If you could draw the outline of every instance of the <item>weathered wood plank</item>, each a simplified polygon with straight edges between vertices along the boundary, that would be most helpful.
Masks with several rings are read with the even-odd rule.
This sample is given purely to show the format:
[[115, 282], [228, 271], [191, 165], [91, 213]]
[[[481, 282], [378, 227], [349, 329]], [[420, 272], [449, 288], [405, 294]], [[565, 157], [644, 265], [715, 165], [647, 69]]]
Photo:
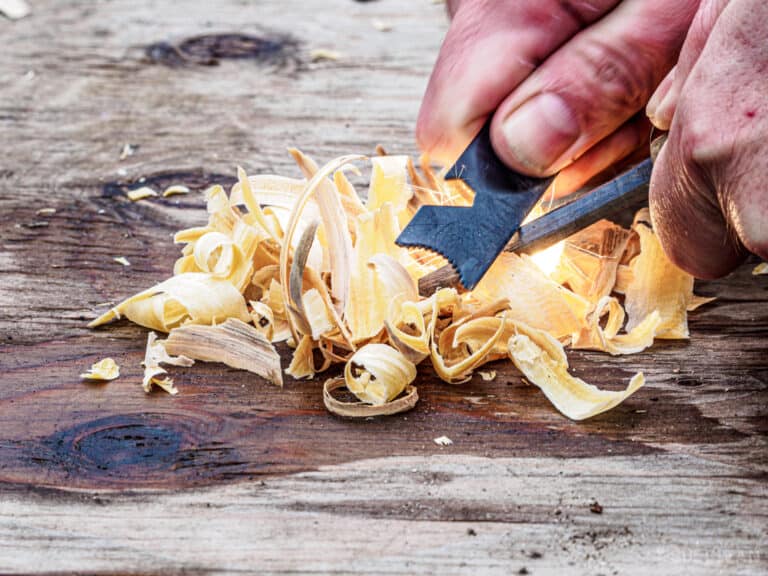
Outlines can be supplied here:
[[[0, 503], [0, 569], [5, 573], [29, 570], [29, 554], [35, 553], [35, 571], [75, 571], [79, 573], [232, 573], [244, 570], [267, 574], [482, 574], [497, 575], [624, 574], [628, 575], [759, 574], [768, 569], [768, 490], [763, 477], [742, 478], [738, 469], [693, 458], [664, 455], [569, 460], [546, 458], [477, 458], [444, 455], [371, 460], [260, 482], [181, 492], [94, 493], [4, 489]], [[600, 515], [589, 510], [595, 501], [603, 507]]]
[[[648, 386], [618, 409], [582, 424], [566, 421], [507, 364], [498, 366], [498, 379], [450, 388], [426, 370], [417, 383], [422, 399], [413, 413], [391, 418], [354, 423], [329, 416], [322, 406], [320, 383], [288, 380], [282, 391], [253, 376], [206, 363], [173, 372], [181, 395], [144, 394], [139, 386], [145, 331], [123, 322], [94, 332], [84, 326], [104, 304], [149, 286], [166, 276], [179, 250], [169, 242], [174, 230], [206, 220], [200, 190], [213, 180], [230, 179], [239, 163], [252, 172], [297, 173], [283, 148], [300, 144], [321, 161], [346, 152], [370, 152], [380, 141], [390, 150], [414, 153], [412, 134], [418, 103], [445, 25], [442, 8], [428, 1], [389, 0], [380, 2], [268, 0], [250, 4], [239, 2], [103, 2], [36, 0], [32, 17], [11, 24], [0, 19], [0, 209], [5, 216], [0, 223], [0, 572], [81, 571], [233, 571], [263, 565], [264, 572], [513, 573], [524, 566], [532, 573], [753, 573], [766, 570], [768, 439], [768, 279], [751, 277], [748, 265], [726, 280], [700, 284], [699, 292], [719, 299], [691, 315], [691, 341], [659, 343], [645, 354], [616, 358], [586, 351], [569, 355], [576, 374], [601, 386], [621, 386], [639, 369], [647, 375]], [[193, 58], [201, 58], [202, 34], [248, 33], [280, 44], [274, 59], [263, 49], [259, 59], [223, 60], [216, 66], [184, 61], [170, 66], [151, 61], [168, 54], [162, 44], [194, 39]], [[190, 196], [130, 203], [119, 187], [143, 178], [158, 185], [182, 180], [196, 189]], [[104, 355], [116, 358], [124, 371], [121, 379], [103, 386], [83, 385], [76, 375]], [[338, 62], [310, 63], [312, 48], [330, 48], [343, 53]], [[380, 33], [370, 25], [374, 17], [393, 24], [392, 32]], [[607, 506], [602, 516], [588, 512], [592, 497]], [[431, 440], [447, 434], [456, 444], [442, 449]], [[119, 160], [124, 143], [139, 146], [132, 156]], [[113, 256], [127, 256], [130, 268], [113, 263]], [[36, 210], [55, 207], [53, 216], [38, 216]]]

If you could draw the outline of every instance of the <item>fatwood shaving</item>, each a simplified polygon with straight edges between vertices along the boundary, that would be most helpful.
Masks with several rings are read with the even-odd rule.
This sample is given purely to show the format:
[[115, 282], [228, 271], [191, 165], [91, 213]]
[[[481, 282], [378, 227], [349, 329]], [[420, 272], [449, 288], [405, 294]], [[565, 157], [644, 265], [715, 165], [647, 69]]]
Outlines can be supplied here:
[[89, 381], [110, 381], [118, 378], [120, 374], [118, 365], [113, 358], [106, 358], [95, 363], [89, 368], [87, 372], [80, 374], [80, 378]]
[[145, 358], [143, 362], [144, 368], [144, 374], [142, 384], [143, 389], [147, 393], [151, 392], [154, 385], [172, 395], [176, 395], [178, 391], [174, 384], [173, 380], [167, 376], [167, 371], [160, 364], [164, 364], [176, 366], [190, 366], [194, 364], [194, 360], [184, 356], [173, 357], [167, 351], [165, 347], [165, 342], [157, 339], [157, 335], [153, 332], [149, 332], [145, 353]]
[[[158, 386], [173, 394], [177, 391], [160, 363], [189, 365], [193, 359], [218, 362], [253, 372], [281, 386], [281, 361], [272, 343], [285, 342], [294, 349], [286, 373], [295, 378], [312, 378], [337, 363], [344, 363], [344, 377], [327, 380], [323, 387], [324, 403], [330, 412], [347, 417], [366, 417], [398, 413], [413, 407], [419, 398], [414, 385], [419, 365], [428, 361], [440, 378], [453, 385], [468, 381], [477, 370], [484, 382], [496, 379], [497, 370], [482, 369], [488, 362], [511, 360], [530, 383], [538, 386], [557, 409], [575, 421], [591, 417], [619, 404], [643, 385], [643, 374], [636, 374], [624, 391], [601, 390], [569, 374], [564, 345], [616, 354], [635, 354], [651, 346], [656, 338], [688, 338], [687, 312], [711, 300], [693, 295], [693, 279], [666, 259], [643, 211], [629, 230], [603, 220], [569, 239], [545, 257], [556, 260], [546, 273], [538, 257], [503, 253], [474, 292], [461, 293], [449, 288], [422, 299], [417, 292], [417, 279], [445, 264], [443, 259], [425, 250], [405, 250], [394, 244], [397, 236], [423, 202], [464, 207], [472, 202], [473, 192], [461, 183], [446, 182], [423, 160], [420, 173], [408, 157], [385, 154], [373, 159], [369, 190], [364, 201], [347, 175], [363, 157], [351, 155], [340, 157], [321, 167], [299, 150], [292, 150], [301, 178], [267, 175], [248, 176], [241, 167], [230, 193], [218, 185], [206, 190], [207, 224], [177, 232], [174, 241], [183, 246], [172, 277], [119, 303], [89, 325], [95, 327], [123, 316], [150, 329], [171, 333], [163, 343], [150, 333], [145, 361], [144, 389]], [[189, 191], [178, 185], [165, 190], [163, 196]], [[157, 193], [147, 188], [130, 192], [138, 198]], [[357, 401], [340, 400], [341, 388]]]
[[0, 14], [2, 14], [10, 20], [17, 20], [26, 17], [31, 11], [29, 4], [24, 0], [0, 0]]
[[146, 198], [159, 196], [155, 190], [150, 187], [145, 186], [139, 188], [128, 191], [127, 195], [130, 200], [135, 202]]
[[190, 193], [190, 189], [183, 185], [171, 185], [165, 189], [162, 193], [162, 197], [167, 197], [175, 195], [182, 195]]
[[229, 318], [222, 324], [214, 326], [188, 325], [171, 330], [165, 343], [165, 349], [171, 354], [208, 362], [220, 362], [237, 369], [247, 370], [263, 377], [273, 383], [282, 387], [283, 383], [279, 356], [272, 344], [252, 326], [235, 318]]

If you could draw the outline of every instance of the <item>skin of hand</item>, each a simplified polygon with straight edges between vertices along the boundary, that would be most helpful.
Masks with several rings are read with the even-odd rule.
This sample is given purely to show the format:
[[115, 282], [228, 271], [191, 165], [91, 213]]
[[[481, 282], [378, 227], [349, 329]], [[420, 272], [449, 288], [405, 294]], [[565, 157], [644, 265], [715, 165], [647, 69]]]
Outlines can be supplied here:
[[451, 0], [448, 7], [453, 18], [428, 85], [417, 124], [417, 139], [423, 151], [446, 163], [453, 161], [492, 113], [492, 140], [497, 153], [506, 164], [520, 172], [541, 176], [560, 172], [555, 187], [562, 193], [579, 186], [592, 175], [613, 164], [647, 142], [651, 131], [642, 111], [654, 90], [673, 66], [700, 0]]
[[720, 277], [733, 270], [749, 251], [768, 260], [768, 4], [763, 0], [704, 0], [689, 31], [678, 62], [648, 103], [647, 112], [656, 126], [669, 132], [667, 141], [657, 157], [651, 181], [650, 202], [653, 225], [667, 254], [677, 265], [700, 278]]

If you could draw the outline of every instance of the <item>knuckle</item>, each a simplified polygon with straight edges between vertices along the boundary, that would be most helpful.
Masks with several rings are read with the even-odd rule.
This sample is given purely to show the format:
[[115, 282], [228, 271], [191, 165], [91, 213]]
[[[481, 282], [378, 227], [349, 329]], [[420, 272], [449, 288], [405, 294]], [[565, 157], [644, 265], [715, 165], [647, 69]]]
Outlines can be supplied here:
[[656, 70], [654, 70], [653, 59], [650, 55], [645, 55], [620, 44], [614, 44], [601, 40], [593, 39], [581, 46], [579, 56], [582, 64], [586, 66], [588, 77], [594, 85], [594, 90], [603, 96], [604, 103], [609, 103], [623, 111], [634, 113], [644, 107], [655, 85]]

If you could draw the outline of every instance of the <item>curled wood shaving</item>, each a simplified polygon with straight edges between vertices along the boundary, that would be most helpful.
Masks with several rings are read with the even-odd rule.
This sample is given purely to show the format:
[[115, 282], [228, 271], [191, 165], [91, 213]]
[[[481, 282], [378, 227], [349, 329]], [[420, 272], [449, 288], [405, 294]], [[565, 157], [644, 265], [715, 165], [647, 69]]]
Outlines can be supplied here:
[[[654, 310], [626, 334], [617, 334], [624, 323], [625, 315], [624, 310], [615, 298], [606, 295], [598, 302], [595, 308], [587, 317], [587, 325], [578, 333], [573, 335], [572, 344], [573, 349], [590, 349], [604, 351], [613, 355], [632, 354], [640, 352], [652, 345], [662, 320], [658, 310]], [[607, 311], [608, 319], [604, 328], [600, 326], [600, 320]]]
[[304, 334], [309, 334], [311, 330], [304, 305], [302, 293], [303, 292], [304, 274], [307, 260], [319, 223], [318, 221], [313, 221], [303, 232], [296, 248], [291, 266], [289, 277], [289, 288], [290, 300], [292, 304], [290, 308], [294, 315], [294, 320], [297, 324], [298, 330]]
[[[340, 220], [346, 219], [339, 216], [336, 203], [332, 200], [333, 190], [327, 178], [341, 167], [364, 157], [351, 155], [341, 157], [325, 165], [321, 170], [317, 170], [315, 165], [297, 150], [291, 150], [292, 153], [304, 172], [312, 175], [301, 195], [297, 198], [288, 221], [285, 235], [280, 252], [280, 281], [285, 301], [290, 301], [288, 278], [289, 274], [289, 255], [292, 239], [296, 233], [302, 212], [311, 197], [317, 192], [316, 201], [321, 202], [320, 210], [325, 232], [333, 231], [329, 245], [324, 252], [330, 262], [332, 282], [332, 293], [336, 301], [335, 311], [340, 314], [348, 301], [351, 252], [351, 239], [345, 226], [341, 225]], [[294, 340], [299, 341], [298, 331], [291, 323], [291, 330]], [[343, 334], [350, 339], [340, 322], [338, 322]]]
[[752, 275], [763, 275], [768, 274], [768, 262], [761, 262], [760, 264], [756, 265], [752, 271]]
[[637, 391], [644, 383], [643, 373], [639, 373], [632, 377], [627, 388], [619, 392], [601, 390], [568, 373], [568, 363], [562, 345], [548, 333], [518, 323], [517, 328], [518, 333], [509, 339], [508, 345], [510, 358], [529, 381], [539, 387], [558, 410], [572, 420], [582, 420], [596, 415], [612, 408]]
[[346, 383], [343, 378], [327, 379], [323, 387], [323, 393], [324, 405], [330, 412], [339, 416], [354, 418], [365, 418], [398, 414], [412, 409], [418, 401], [417, 387], [409, 385], [405, 390], [403, 396], [382, 405], [372, 405], [359, 402], [344, 402], [333, 397], [332, 392], [342, 388], [346, 388]]
[[208, 362], [221, 362], [233, 368], [246, 370], [263, 377], [272, 383], [282, 387], [283, 383], [279, 356], [272, 344], [253, 327], [246, 323], [234, 318], [229, 318], [224, 323], [214, 326], [188, 325], [171, 330], [165, 343], [166, 350], [171, 354]]
[[231, 318], [248, 321], [250, 317], [242, 295], [231, 283], [208, 274], [194, 273], [188, 273], [175, 276], [149, 289], [139, 293], [125, 300], [92, 322], [88, 326], [93, 328], [124, 316], [133, 322], [154, 330], [165, 332], [186, 323], [209, 324]]
[[416, 378], [416, 367], [399, 351], [387, 345], [372, 343], [360, 348], [350, 359], [346, 365], [344, 375], [346, 386], [360, 401], [375, 405], [383, 405], [397, 397]]

